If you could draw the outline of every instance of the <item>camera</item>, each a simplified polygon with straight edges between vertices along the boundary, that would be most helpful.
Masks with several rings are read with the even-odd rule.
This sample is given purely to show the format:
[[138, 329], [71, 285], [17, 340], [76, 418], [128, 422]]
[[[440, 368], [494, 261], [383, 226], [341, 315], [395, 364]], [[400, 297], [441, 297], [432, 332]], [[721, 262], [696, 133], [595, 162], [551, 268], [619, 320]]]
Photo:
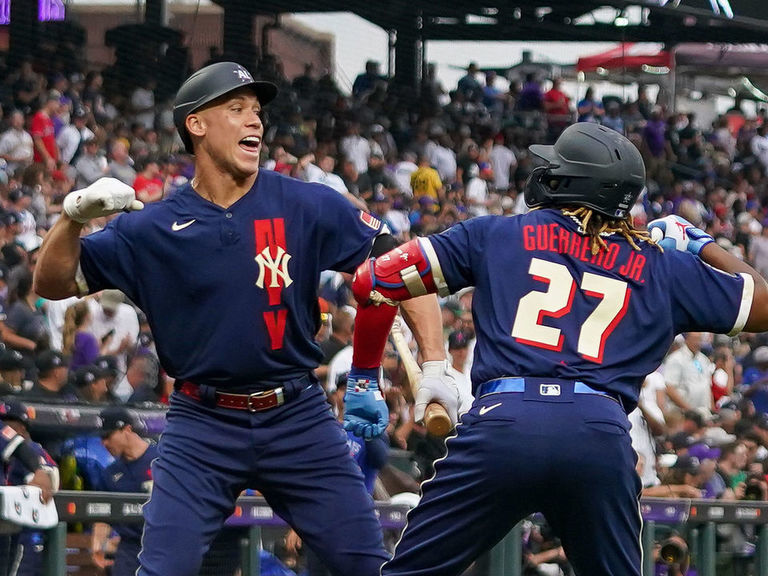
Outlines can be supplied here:
[[667, 576], [685, 576], [688, 570], [690, 563], [690, 557], [687, 544], [683, 538], [677, 535], [673, 535], [661, 543], [657, 563], [657, 567], [661, 568], [661, 573]]
[[766, 499], [765, 492], [765, 482], [762, 476], [758, 474], [751, 474], [746, 481], [745, 491], [742, 500], [747, 501], [761, 501]]

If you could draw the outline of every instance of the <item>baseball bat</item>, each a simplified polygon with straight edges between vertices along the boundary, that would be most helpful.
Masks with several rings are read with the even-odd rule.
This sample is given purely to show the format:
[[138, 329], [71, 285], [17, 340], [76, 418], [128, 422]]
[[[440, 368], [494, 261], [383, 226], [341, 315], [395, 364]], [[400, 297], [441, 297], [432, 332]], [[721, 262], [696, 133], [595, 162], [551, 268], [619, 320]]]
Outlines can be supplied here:
[[[403, 363], [407, 380], [410, 386], [413, 397], [417, 396], [422, 376], [421, 370], [414, 358], [406, 341], [399, 323], [399, 318], [395, 318], [390, 332], [396, 349]], [[428, 433], [437, 437], [446, 437], [453, 426], [447, 412], [443, 406], [436, 402], [431, 402], [426, 408], [423, 421]]]

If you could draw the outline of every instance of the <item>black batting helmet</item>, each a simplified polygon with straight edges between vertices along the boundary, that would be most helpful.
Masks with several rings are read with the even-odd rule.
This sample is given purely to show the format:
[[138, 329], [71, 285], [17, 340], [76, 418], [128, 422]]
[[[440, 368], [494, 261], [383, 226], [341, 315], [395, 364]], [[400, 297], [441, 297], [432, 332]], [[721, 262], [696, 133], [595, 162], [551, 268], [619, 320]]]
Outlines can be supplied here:
[[173, 113], [174, 123], [185, 145], [187, 152], [193, 153], [192, 141], [185, 127], [186, 117], [203, 106], [227, 93], [242, 87], [249, 87], [254, 91], [263, 106], [274, 99], [278, 90], [276, 85], [270, 82], [254, 80], [251, 74], [242, 65], [232, 62], [218, 62], [205, 67], [192, 74], [182, 85], [178, 91], [175, 99]]
[[592, 123], [583, 122], [572, 125], [565, 129], [553, 146], [543, 145], [531, 145], [528, 150], [547, 161], [547, 165], [535, 168], [529, 177], [525, 187], [525, 202], [530, 207], [553, 205], [574, 205], [585, 206], [611, 218], [625, 218], [645, 186], [645, 166], [640, 152], [629, 140], [614, 130]]

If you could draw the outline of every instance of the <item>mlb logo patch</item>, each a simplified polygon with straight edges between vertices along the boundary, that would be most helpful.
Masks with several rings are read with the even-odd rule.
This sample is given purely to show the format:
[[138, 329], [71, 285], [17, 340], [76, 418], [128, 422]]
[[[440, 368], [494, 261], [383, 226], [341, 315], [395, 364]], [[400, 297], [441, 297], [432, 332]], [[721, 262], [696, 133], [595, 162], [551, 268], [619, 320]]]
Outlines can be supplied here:
[[379, 230], [382, 224], [381, 221], [371, 214], [361, 211], [360, 216], [361, 221], [367, 226], [375, 230]]
[[561, 396], [561, 390], [560, 385], [556, 384], [540, 384], [540, 396]]

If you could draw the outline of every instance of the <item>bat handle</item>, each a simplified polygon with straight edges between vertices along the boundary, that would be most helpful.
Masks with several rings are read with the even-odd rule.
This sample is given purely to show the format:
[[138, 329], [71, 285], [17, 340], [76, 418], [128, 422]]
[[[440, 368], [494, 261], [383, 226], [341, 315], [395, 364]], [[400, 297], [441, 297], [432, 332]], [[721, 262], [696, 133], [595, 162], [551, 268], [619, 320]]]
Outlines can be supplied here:
[[424, 424], [429, 434], [441, 438], [447, 436], [450, 431], [453, 427], [449, 416], [443, 405], [433, 402], [426, 407], [424, 417]]

